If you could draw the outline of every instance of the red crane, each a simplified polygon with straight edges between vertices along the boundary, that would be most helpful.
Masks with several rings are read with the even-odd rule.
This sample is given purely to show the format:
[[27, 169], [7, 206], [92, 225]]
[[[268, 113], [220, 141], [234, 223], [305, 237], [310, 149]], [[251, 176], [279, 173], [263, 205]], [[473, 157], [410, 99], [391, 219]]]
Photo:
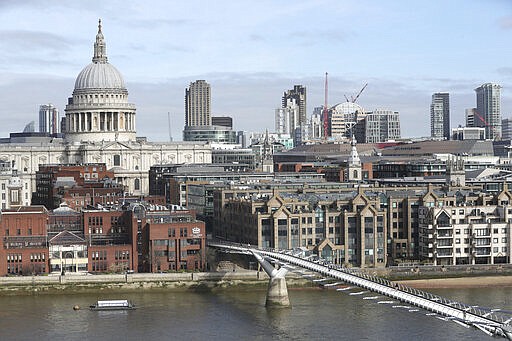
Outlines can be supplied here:
[[489, 126], [489, 125], [483, 117], [475, 110], [473, 110], [474, 114], [483, 122], [485, 126]]
[[[486, 138], [492, 138], [492, 134], [493, 135], [495, 127], [491, 125], [475, 110], [473, 110], [474, 113], [480, 120], [484, 125], [484, 127], [489, 127], [489, 135], [491, 135], [491, 136], [486, 136]], [[487, 135], [487, 133], [485, 134]]]

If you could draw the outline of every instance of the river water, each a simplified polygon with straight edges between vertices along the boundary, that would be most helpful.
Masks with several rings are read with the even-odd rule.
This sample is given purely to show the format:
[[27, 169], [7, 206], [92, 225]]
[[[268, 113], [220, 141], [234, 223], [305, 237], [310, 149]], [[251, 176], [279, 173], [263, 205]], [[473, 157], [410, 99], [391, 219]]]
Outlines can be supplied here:
[[[285, 309], [265, 309], [265, 288], [249, 289], [229, 288], [213, 292], [168, 291], [155, 289], [136, 292], [18, 296], [0, 296], [0, 340], [226, 340], [493, 340], [479, 331], [463, 327], [453, 322], [448, 322], [429, 316], [423, 311], [414, 312], [369, 300], [363, 300], [363, 295], [351, 296], [346, 292], [317, 289], [289, 289], [292, 307]], [[512, 288], [499, 288], [483, 289], [438, 289], [429, 291], [464, 303], [512, 309]], [[117, 299], [131, 299], [139, 308], [133, 311], [90, 311], [87, 307], [98, 299]], [[78, 304], [82, 309], [75, 311], [71, 308]]]

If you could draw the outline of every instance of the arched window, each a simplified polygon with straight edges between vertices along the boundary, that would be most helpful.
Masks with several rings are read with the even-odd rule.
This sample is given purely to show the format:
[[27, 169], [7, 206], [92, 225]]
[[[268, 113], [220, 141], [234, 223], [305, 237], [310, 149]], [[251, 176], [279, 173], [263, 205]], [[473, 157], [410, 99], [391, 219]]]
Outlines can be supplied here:
[[134, 190], [140, 190], [140, 179], [138, 178], [137, 177], [134, 181]]

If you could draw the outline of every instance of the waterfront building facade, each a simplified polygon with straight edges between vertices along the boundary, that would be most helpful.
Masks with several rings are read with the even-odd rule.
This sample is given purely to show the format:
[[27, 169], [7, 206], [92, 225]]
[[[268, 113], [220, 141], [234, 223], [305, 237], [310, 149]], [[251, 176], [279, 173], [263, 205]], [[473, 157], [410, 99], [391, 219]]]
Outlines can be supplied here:
[[182, 209], [168, 211], [154, 211], [145, 213], [142, 229], [143, 260], [142, 265], [143, 271], [148, 272], [175, 271], [179, 270], [200, 271], [204, 270], [206, 266], [206, 235], [204, 222], [197, 220], [193, 211]]
[[361, 191], [352, 193], [325, 195], [286, 193], [259, 194], [228, 200], [219, 215], [225, 236], [231, 240], [266, 247], [280, 249], [288, 249], [302, 247], [315, 251], [324, 258], [337, 264], [380, 267], [386, 265], [386, 212], [380, 208], [380, 200], [376, 197], [369, 197]]
[[437, 265], [484, 264], [494, 264], [511, 263], [510, 251], [511, 247], [511, 230], [512, 208], [510, 204], [512, 197], [507, 190], [498, 195], [495, 200], [483, 204], [476, 201], [472, 203], [464, 203], [464, 205], [423, 206], [419, 208], [420, 236], [420, 249], [421, 257]]
[[27, 206], [14, 209], [8, 209], [0, 211], [0, 275], [23, 275], [48, 273], [48, 267], [49, 251], [47, 245], [47, 238], [46, 227], [48, 215], [48, 211], [42, 206]]
[[122, 206], [93, 208], [84, 208], [80, 212], [72, 209], [64, 204], [52, 211], [48, 211], [44, 206], [32, 206], [0, 211], [0, 276], [9, 275], [30, 275], [50, 273], [63, 275], [69, 273], [110, 273], [174, 271], [181, 270], [204, 270], [206, 265], [206, 235], [204, 222], [197, 220], [194, 212], [180, 207], [174, 207], [170, 210], [162, 206], [136, 201]]

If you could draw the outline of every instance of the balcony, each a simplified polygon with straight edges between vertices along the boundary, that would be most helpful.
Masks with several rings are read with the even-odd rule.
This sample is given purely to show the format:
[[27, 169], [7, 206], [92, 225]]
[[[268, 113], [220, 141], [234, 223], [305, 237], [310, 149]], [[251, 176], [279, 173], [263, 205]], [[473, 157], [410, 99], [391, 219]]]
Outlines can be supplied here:
[[438, 258], [445, 257], [450, 257], [454, 254], [453, 253], [452, 249], [440, 249], [442, 250], [438, 250], [437, 253], [436, 252]]

